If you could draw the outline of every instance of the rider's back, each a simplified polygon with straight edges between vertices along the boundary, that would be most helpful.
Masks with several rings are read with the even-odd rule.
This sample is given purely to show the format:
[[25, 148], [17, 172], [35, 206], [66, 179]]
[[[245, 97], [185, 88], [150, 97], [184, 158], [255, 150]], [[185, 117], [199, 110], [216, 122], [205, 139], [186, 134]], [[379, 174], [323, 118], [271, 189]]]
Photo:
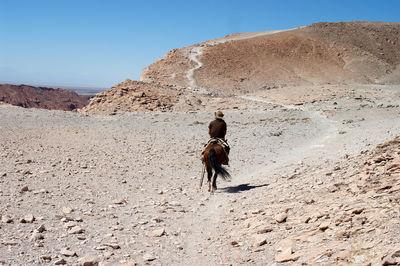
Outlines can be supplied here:
[[218, 118], [209, 123], [209, 134], [211, 138], [225, 138], [226, 130], [227, 130], [227, 126], [224, 120]]

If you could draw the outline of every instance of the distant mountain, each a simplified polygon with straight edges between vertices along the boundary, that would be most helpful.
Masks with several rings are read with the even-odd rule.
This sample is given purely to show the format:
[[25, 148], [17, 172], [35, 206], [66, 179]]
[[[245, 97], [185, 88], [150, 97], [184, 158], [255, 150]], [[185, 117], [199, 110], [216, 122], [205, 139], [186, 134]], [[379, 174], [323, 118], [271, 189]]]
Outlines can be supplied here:
[[169, 52], [162, 58], [143, 70], [140, 80], [146, 82], [156, 82], [163, 85], [197, 88], [204, 88], [209, 91], [234, 93], [284, 86], [334, 84], [400, 84], [400, 23], [372, 22], [359, 21], [361, 22], [346, 22], [318, 23], [290, 30], [235, 34], [180, 49], [175, 49]]
[[37, 87], [25, 85], [0, 84], [0, 101], [6, 103], [27, 108], [38, 108], [59, 110], [72, 111], [78, 108], [81, 108], [87, 105], [89, 101], [89, 96], [82, 96], [73, 91], [57, 88]]

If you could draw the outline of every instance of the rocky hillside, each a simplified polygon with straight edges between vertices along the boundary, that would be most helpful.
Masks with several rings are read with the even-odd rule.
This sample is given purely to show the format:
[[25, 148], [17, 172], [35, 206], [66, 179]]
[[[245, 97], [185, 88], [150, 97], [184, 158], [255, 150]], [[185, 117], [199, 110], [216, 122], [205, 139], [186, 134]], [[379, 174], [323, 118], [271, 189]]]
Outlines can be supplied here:
[[188, 92], [181, 88], [173, 86], [163, 85], [156, 83], [149, 83], [137, 81], [133, 81], [128, 79], [112, 87], [110, 90], [96, 94], [85, 108], [81, 109], [80, 112], [90, 114], [114, 114], [123, 112], [146, 111], [166, 111], [178, 108], [178, 106], [183, 105], [189, 110], [192, 109], [198, 109], [202, 104], [202, 99], [207, 98], [207, 95], [201, 95], [190, 97], [188, 97]]
[[62, 89], [56, 89], [44, 87], [37, 87], [26, 85], [22, 85], [0, 84], [0, 102], [2, 102], [27, 108], [38, 108], [71, 111], [83, 107], [88, 104], [89, 96], [80, 96], [74, 91]]
[[144, 69], [140, 79], [147, 82], [157, 82], [164, 85], [173, 85], [182, 87], [203, 88], [215, 92], [227, 92], [232, 93], [292, 85], [351, 84], [400, 84], [400, 23], [368, 22], [336, 22], [334, 23], [318, 23], [303, 27], [290, 30], [229, 35], [223, 38], [209, 41], [180, 49], [175, 49], [169, 52], [160, 60]]
[[400, 173], [400, 138], [396, 137], [392, 140], [379, 145], [375, 149], [362, 151], [360, 155], [352, 157], [348, 155], [334, 163], [327, 161], [321, 165], [308, 167], [303, 169], [298, 168], [291, 174], [280, 177], [284, 180], [270, 186], [269, 190], [289, 189], [289, 187], [297, 187], [289, 195], [279, 196], [274, 202], [266, 204], [261, 194], [241, 203], [241, 205], [251, 205], [250, 202], [259, 202], [259, 206], [253, 206], [253, 211], [231, 221], [232, 227], [230, 234], [233, 246], [239, 246], [247, 242], [254, 243], [255, 250], [259, 252], [264, 250], [263, 246], [274, 242], [275, 250], [275, 261], [279, 263], [296, 261], [300, 264], [350, 264], [379, 265], [400, 265], [400, 247], [396, 238], [400, 234], [399, 211], [399, 199], [400, 183], [398, 178]]

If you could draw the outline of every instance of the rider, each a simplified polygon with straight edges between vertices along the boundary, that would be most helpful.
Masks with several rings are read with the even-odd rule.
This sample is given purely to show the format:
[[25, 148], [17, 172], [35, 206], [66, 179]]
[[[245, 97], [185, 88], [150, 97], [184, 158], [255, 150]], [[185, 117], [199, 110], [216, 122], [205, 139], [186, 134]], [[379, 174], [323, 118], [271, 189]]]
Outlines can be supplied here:
[[224, 115], [221, 111], [217, 111], [216, 113], [215, 111], [215, 120], [211, 121], [208, 127], [209, 131], [208, 132], [211, 138], [209, 142], [208, 143], [212, 142], [213, 140], [217, 140], [224, 148], [227, 153], [228, 154], [229, 154], [230, 148], [225, 139], [225, 136], [227, 131], [227, 127], [226, 123], [223, 119]]

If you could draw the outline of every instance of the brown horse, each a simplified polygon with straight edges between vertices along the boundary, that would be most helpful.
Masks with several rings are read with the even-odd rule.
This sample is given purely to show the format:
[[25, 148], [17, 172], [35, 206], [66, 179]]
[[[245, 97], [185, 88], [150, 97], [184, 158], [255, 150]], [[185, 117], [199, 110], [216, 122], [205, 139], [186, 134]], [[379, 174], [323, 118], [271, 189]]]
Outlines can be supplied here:
[[[216, 183], [217, 176], [220, 175], [224, 180], [228, 180], [232, 177], [222, 165], [223, 164], [228, 164], [229, 160], [228, 156], [226, 152], [222, 146], [217, 143], [211, 143], [204, 149], [203, 156], [202, 160], [205, 166], [207, 172], [208, 184], [208, 190], [213, 194], [217, 188]], [[212, 174], [214, 169], [214, 175]]]

